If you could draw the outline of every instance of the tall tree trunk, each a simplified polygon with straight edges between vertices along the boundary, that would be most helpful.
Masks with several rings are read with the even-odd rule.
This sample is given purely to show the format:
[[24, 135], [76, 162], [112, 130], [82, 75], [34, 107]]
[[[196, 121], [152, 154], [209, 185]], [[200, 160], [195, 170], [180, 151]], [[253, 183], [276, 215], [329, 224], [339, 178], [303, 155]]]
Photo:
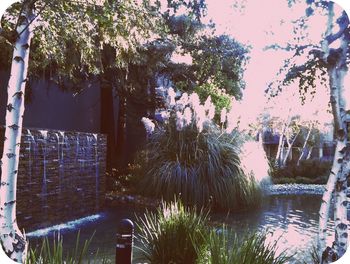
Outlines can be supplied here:
[[[346, 210], [347, 199], [346, 201], [347, 177], [349, 173], [349, 162], [350, 158], [347, 137], [348, 132], [346, 122], [347, 115], [346, 112], [346, 102], [343, 94], [344, 82], [344, 78], [348, 70], [346, 65], [347, 53], [350, 38], [349, 33], [344, 33], [340, 39], [341, 46], [340, 49], [332, 50], [333, 53], [337, 51], [337, 58], [330, 52], [329, 43], [324, 44], [323, 48], [325, 55], [325, 59], [328, 63], [328, 72], [330, 84], [330, 98], [334, 120], [334, 124], [336, 136], [336, 149], [331, 172], [327, 183], [326, 190], [323, 196], [320, 211], [319, 228], [318, 251], [320, 259], [320, 263], [328, 263], [322, 260], [326, 254], [326, 244], [325, 240], [326, 236], [327, 223], [329, 216], [329, 211], [332, 194], [335, 193], [335, 210], [334, 214], [335, 222], [335, 233], [333, 245], [333, 249], [337, 255], [338, 258], [342, 257], [346, 250], [348, 243], [348, 224]], [[329, 9], [329, 19], [333, 19], [333, 3]], [[328, 32], [327, 36], [331, 34], [329, 21], [328, 26]], [[344, 11], [343, 16], [347, 16]]]
[[24, 99], [25, 87], [27, 79], [27, 73], [31, 38], [32, 36], [34, 13], [34, 8], [28, 0], [23, 3], [23, 10], [20, 15], [16, 32], [18, 33], [12, 58], [11, 73], [8, 85], [8, 96], [6, 116], [6, 123], [4, 145], [1, 163], [2, 169], [0, 192], [0, 239], [5, 253], [13, 260], [19, 262], [24, 262], [27, 248], [27, 244], [24, 236], [19, 229], [16, 220], [16, 200], [17, 178], [19, 159], [20, 145], [22, 130], [22, 126], [24, 110]]
[[311, 157], [313, 149], [312, 145], [308, 151], [308, 153], [306, 159], [307, 160], [309, 160]]
[[337, 79], [339, 78], [343, 79], [344, 76], [340, 76], [336, 73], [339, 69], [334, 68], [330, 70], [331, 98], [332, 108], [337, 110], [333, 112], [335, 127], [339, 127], [336, 137], [336, 150], [330, 175], [326, 186], [326, 190], [323, 196], [319, 216], [319, 233], [318, 246], [320, 259], [326, 247], [326, 237], [327, 223], [329, 216], [329, 212], [332, 195], [335, 191], [335, 236], [333, 244], [338, 257], [340, 257], [345, 253], [347, 246], [347, 231], [346, 198], [345, 191], [347, 187], [347, 183], [346, 176], [349, 171], [347, 170], [349, 157], [347, 148], [347, 141], [345, 124], [345, 120], [341, 118], [347, 116], [342, 112], [340, 105], [340, 94], [341, 87], [339, 87], [343, 80]]
[[[347, 199], [346, 195], [347, 183], [347, 177], [349, 173], [349, 163], [350, 159], [348, 142], [347, 140], [348, 128], [346, 122], [346, 103], [343, 94], [343, 82], [347, 71], [346, 62], [346, 51], [342, 60], [341, 58], [338, 67], [332, 69], [331, 76], [333, 87], [338, 87], [339, 99], [339, 115], [340, 120], [338, 136], [340, 141], [341, 140], [345, 141], [345, 146], [342, 152], [342, 158], [336, 161], [341, 164], [341, 169], [338, 173], [335, 188], [335, 210], [334, 214], [335, 224], [335, 236], [333, 244], [334, 249], [338, 255], [339, 258], [343, 256], [347, 248], [348, 242], [348, 231], [347, 208]], [[348, 45], [350, 42], [344, 40], [342, 45]]]
[[117, 123], [118, 121], [117, 141], [116, 146], [117, 144], [117, 152], [116, 150], [117, 158], [117, 165], [119, 169], [123, 169], [125, 166], [126, 159], [125, 155], [125, 151], [126, 131], [126, 122], [127, 106], [127, 102], [126, 97], [120, 95], [119, 100], [119, 109]]
[[342, 151], [346, 146], [346, 142], [343, 140], [337, 140], [335, 154], [333, 163], [326, 187], [326, 190], [323, 195], [319, 215], [319, 224], [318, 247], [318, 253], [322, 264], [322, 255], [326, 247], [326, 238], [327, 226], [329, 217], [329, 213], [331, 201], [336, 182], [337, 182], [337, 176], [341, 168], [341, 164], [337, 162], [343, 157]]
[[300, 164], [300, 161], [303, 159], [306, 154], [307, 150], [307, 143], [310, 137], [311, 133], [312, 127], [309, 127], [309, 129], [303, 145], [302, 150], [300, 154], [299, 158], [297, 162], [297, 166], [301, 165]]
[[279, 138], [279, 142], [276, 156], [275, 161], [276, 161], [276, 165], [279, 167], [281, 167], [281, 162], [282, 158], [281, 158], [283, 150], [284, 144], [284, 134], [281, 134]]
[[279, 167], [281, 167], [283, 163], [284, 156], [283, 155], [283, 150], [285, 143], [286, 137], [286, 133], [291, 121], [291, 108], [289, 108], [288, 116], [286, 121], [283, 125], [283, 127], [281, 135], [280, 135], [278, 148], [276, 156], [276, 165]]
[[323, 144], [322, 142], [319, 146], [319, 150], [318, 153], [320, 154], [318, 154], [320, 161], [322, 159], [324, 155], [323, 152]]
[[108, 44], [104, 44], [101, 54], [101, 66], [103, 70], [101, 74], [101, 99], [103, 103], [101, 105], [101, 132], [107, 134], [107, 161], [106, 168], [108, 172], [111, 172], [112, 168], [115, 167], [116, 153], [116, 131], [115, 127], [116, 119], [114, 108], [114, 100], [115, 102], [114, 90], [116, 83], [116, 77], [115, 68], [112, 66], [115, 64], [116, 52], [115, 48]]
[[101, 80], [101, 99], [103, 103], [101, 105], [101, 132], [107, 134], [107, 156], [106, 169], [110, 172], [113, 167], [113, 162], [115, 158], [115, 148], [116, 144], [115, 139], [115, 130], [114, 130], [116, 119], [114, 115], [113, 102], [112, 86], [111, 83], [105, 80]]
[[289, 138], [286, 139], [288, 146], [287, 152], [286, 153], [284, 157], [283, 158], [282, 163], [282, 167], [285, 167], [287, 162], [287, 160], [290, 154], [295, 141], [297, 137], [300, 132], [300, 130], [294, 137], [290, 143]]

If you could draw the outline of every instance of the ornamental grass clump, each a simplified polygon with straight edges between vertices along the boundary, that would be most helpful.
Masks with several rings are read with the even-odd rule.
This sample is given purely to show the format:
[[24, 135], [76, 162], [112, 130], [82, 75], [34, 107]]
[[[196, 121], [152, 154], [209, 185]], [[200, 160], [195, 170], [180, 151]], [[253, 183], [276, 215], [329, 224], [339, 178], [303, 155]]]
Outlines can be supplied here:
[[143, 218], [137, 218], [137, 226], [139, 230], [137, 240], [141, 242], [141, 246], [140, 250], [142, 253], [141, 259], [153, 264], [173, 263], [182, 264], [196, 263], [198, 256], [195, 247], [201, 247], [205, 240], [206, 227], [205, 226], [207, 215], [202, 211], [198, 212], [194, 209], [186, 208], [182, 203], [175, 200], [176, 201], [169, 204], [163, 203], [161, 207], [154, 213], [146, 212]]
[[80, 232], [79, 230], [76, 240], [75, 247], [64, 251], [63, 241], [63, 237], [59, 234], [54, 237], [52, 244], [50, 244], [49, 239], [46, 237], [42, 240], [41, 245], [35, 248], [29, 249], [27, 258], [25, 264], [80, 264], [84, 263], [91, 264], [109, 264], [113, 262], [105, 258], [99, 258], [98, 251], [93, 255], [89, 254], [88, 250], [92, 240], [93, 236], [88, 240], [81, 244], [80, 239]]
[[196, 247], [198, 258], [196, 263], [199, 264], [274, 264], [280, 264], [289, 263], [291, 256], [288, 256], [283, 253], [279, 255], [277, 253], [277, 242], [269, 243], [266, 242], [267, 237], [267, 233], [246, 233], [240, 239], [233, 231], [223, 227], [219, 232], [216, 230], [211, 230], [208, 235], [206, 232], [203, 236], [206, 240], [202, 248]]
[[139, 262], [157, 264], [170, 263], [185, 264], [281, 264], [288, 263], [291, 257], [284, 254], [277, 255], [277, 241], [267, 243], [267, 233], [245, 233], [239, 237], [235, 232], [224, 227], [218, 230], [208, 226], [208, 214], [190, 207], [186, 207], [180, 202], [175, 200], [174, 202], [168, 203], [163, 202], [161, 207], [154, 213], [147, 211], [142, 218], [137, 218], [137, 226], [138, 230], [136, 239], [141, 242], [140, 250], [142, 254], [139, 258]]
[[251, 174], [245, 176], [240, 161], [240, 151], [243, 139], [235, 130], [227, 132], [212, 121], [215, 114], [215, 108], [209, 96], [204, 104], [200, 103], [198, 95], [194, 93], [190, 95], [184, 93], [179, 100], [174, 100], [172, 96], [174, 90], [170, 90], [168, 100], [168, 108], [163, 114], [165, 124], [149, 128], [149, 120], [142, 119], [147, 131], [152, 131], [148, 138], [148, 143], [143, 161], [141, 161], [139, 191], [145, 195], [170, 200], [175, 196], [179, 196], [186, 205], [210, 206], [215, 209], [236, 210], [248, 209], [259, 204], [261, 194], [259, 185]]

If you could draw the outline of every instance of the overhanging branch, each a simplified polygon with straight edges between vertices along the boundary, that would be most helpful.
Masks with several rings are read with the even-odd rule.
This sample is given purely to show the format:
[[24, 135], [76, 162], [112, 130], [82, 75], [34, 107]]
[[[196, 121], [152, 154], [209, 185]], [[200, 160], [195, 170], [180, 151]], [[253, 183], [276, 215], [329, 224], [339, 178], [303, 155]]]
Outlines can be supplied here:
[[339, 31], [333, 34], [326, 36], [326, 41], [328, 42], [328, 46], [329, 45], [338, 39], [344, 34], [346, 30], [348, 30], [349, 23], [349, 19], [346, 13], [347, 12], [343, 12], [341, 17], [338, 18], [337, 21], [336, 21], [339, 26]]

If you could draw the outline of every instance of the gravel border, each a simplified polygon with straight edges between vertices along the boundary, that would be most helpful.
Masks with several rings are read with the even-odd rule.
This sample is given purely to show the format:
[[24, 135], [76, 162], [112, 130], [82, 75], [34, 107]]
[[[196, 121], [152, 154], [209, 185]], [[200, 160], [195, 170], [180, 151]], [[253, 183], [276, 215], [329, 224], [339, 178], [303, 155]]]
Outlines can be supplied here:
[[300, 195], [304, 194], [317, 195], [322, 195], [326, 189], [325, 185], [313, 184], [271, 184], [273, 185], [269, 185], [265, 186], [265, 193], [268, 195]]

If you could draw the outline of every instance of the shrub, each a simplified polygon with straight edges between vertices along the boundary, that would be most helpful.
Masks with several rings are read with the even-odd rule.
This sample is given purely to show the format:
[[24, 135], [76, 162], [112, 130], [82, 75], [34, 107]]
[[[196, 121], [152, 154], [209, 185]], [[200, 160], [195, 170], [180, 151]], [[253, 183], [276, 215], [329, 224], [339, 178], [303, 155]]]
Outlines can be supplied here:
[[46, 237], [42, 240], [41, 246], [34, 248], [29, 249], [26, 264], [63, 264], [61, 263], [70, 264], [95, 263], [104, 264], [111, 263], [110, 261], [104, 258], [102, 260], [98, 260], [98, 252], [93, 256], [89, 255], [89, 261], [85, 261], [88, 257], [88, 249], [93, 237], [93, 234], [90, 239], [85, 241], [81, 246], [80, 241], [80, 232], [78, 232], [75, 247], [72, 252], [68, 251], [64, 252], [63, 245], [63, 237], [59, 234], [54, 237], [53, 244], [51, 245], [48, 238]]
[[199, 98], [197, 103], [193, 103], [194, 99], [183, 99], [184, 94], [168, 112], [169, 118], [165, 125], [156, 128], [149, 138], [146, 153], [146, 157], [143, 162], [139, 162], [141, 166], [140, 170], [142, 174], [140, 178], [139, 191], [145, 195], [160, 197], [166, 200], [170, 200], [175, 196], [181, 196], [182, 201], [188, 205], [207, 206], [211, 204], [213, 208], [235, 210], [259, 205], [261, 192], [258, 184], [252, 175], [245, 175], [241, 167], [240, 156], [240, 150], [243, 140], [237, 132], [227, 133], [211, 121], [215, 111], [211, 109], [209, 98], [204, 106], [199, 104]]
[[200, 264], [234, 264], [238, 263], [243, 264], [279, 264], [288, 263], [290, 257], [284, 254], [278, 255], [276, 253], [277, 245], [276, 247], [277, 242], [271, 243], [266, 243], [266, 233], [256, 233], [252, 234], [246, 233], [242, 238], [238, 238], [236, 234], [224, 227], [220, 231], [220, 232], [213, 230], [206, 237], [206, 242], [200, 250], [197, 246], [197, 249], [199, 257], [197, 263]]
[[141, 242], [142, 248], [140, 248], [142, 252], [142, 257], [153, 264], [173, 263], [182, 264], [186, 264], [195, 263], [198, 257], [194, 245], [201, 246], [205, 240], [203, 235], [206, 231], [205, 223], [208, 216], [201, 211], [197, 214], [194, 209], [185, 208], [182, 203], [176, 201], [169, 204], [163, 203], [162, 208], [158, 209], [156, 213], [146, 212], [143, 218], [137, 218], [137, 226], [139, 230], [138, 238]]
[[222, 109], [225, 108], [230, 108], [231, 106], [231, 100], [230, 95], [229, 95], [223, 90], [216, 87], [211, 84], [204, 84], [195, 88], [195, 91], [199, 96], [202, 100], [204, 100], [209, 96], [211, 97], [215, 106], [216, 110], [216, 117], [218, 118], [220, 115]]
[[[109, 172], [106, 173], [107, 175], [106, 179], [108, 180], [106, 186], [107, 184], [107, 189], [113, 191], [120, 193], [133, 193], [137, 192], [136, 187], [139, 181], [137, 180], [140, 180], [135, 177], [136, 172], [137, 174], [140, 166], [136, 163], [132, 163], [134, 164], [128, 164], [128, 166], [127, 167], [120, 170], [118, 170], [114, 168]], [[142, 155], [141, 151], [138, 156]]]
[[327, 182], [330, 171], [331, 166], [331, 162], [327, 161], [321, 161], [314, 159], [316, 160], [307, 160], [301, 161], [299, 166], [290, 164], [283, 168], [274, 168], [274, 169], [271, 175], [274, 183], [286, 183], [290, 182], [310, 184], [324, 184]]

